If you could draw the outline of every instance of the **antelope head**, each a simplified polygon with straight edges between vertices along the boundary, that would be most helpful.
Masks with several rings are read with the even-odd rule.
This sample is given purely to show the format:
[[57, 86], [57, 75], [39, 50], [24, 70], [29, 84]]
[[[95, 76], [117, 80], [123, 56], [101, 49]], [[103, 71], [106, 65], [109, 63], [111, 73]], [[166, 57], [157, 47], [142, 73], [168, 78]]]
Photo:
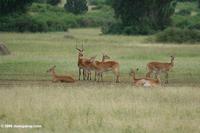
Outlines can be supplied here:
[[83, 57], [84, 48], [83, 47], [83, 42], [82, 44], [82, 48], [81, 49], [77, 47], [77, 41], [76, 44], [76, 50], [80, 51], [79, 52], [79, 56], [82, 57]]
[[103, 58], [105, 59], [109, 59], [111, 58], [107, 55], [103, 53]]
[[[130, 71], [129, 75], [132, 76], [136, 75], [135, 74], [135, 70], [132, 68]], [[137, 68], [136, 71], [139, 71], [139, 68]]]
[[53, 70], [57, 67], [55, 65], [46, 71], [48, 72], [46, 73], [49, 73], [53, 71], [55, 71]]
[[97, 56], [94, 56], [90, 58], [89, 61], [92, 63], [94, 63]]

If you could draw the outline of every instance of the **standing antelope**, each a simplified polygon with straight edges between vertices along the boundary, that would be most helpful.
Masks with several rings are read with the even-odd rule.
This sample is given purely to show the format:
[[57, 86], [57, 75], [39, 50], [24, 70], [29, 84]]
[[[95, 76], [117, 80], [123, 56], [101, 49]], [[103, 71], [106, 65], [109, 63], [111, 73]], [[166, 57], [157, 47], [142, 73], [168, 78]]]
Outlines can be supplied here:
[[111, 58], [109, 57], [105, 57], [108, 55], [104, 55], [103, 61], [104, 62], [101, 62], [95, 61], [95, 56], [92, 61], [91, 59], [92, 64], [91, 64], [95, 71], [97, 75], [98, 79], [97, 78], [98, 82], [100, 80], [100, 76], [101, 76], [103, 72], [110, 71], [112, 71], [114, 74], [116, 78], [116, 83], [120, 82], [119, 81], [119, 67], [120, 67], [118, 62], [114, 61], [104, 61], [106, 58]]
[[62, 82], [73, 83], [75, 82], [75, 79], [73, 77], [69, 76], [60, 76], [56, 75], [55, 70], [56, 66], [54, 66], [48, 70], [47, 71], [47, 72], [52, 74], [52, 79], [53, 77], [52, 82], [60, 82], [58, 81]]
[[[136, 86], [139, 87], [139, 86], [146, 87], [156, 87], [161, 85], [161, 83], [159, 75], [156, 76], [156, 79], [146, 78], [138, 78], [138, 80], [135, 76], [135, 72], [134, 69], [131, 69], [131, 72], [128, 74], [133, 77], [132, 83]], [[138, 72], [138, 69], [137, 70]]]
[[85, 74], [86, 76], [85, 70], [86, 66], [85, 66], [84, 62], [90, 60], [86, 58], [83, 58], [83, 55], [84, 49], [82, 44], [82, 49], [79, 49], [76, 44], [76, 50], [78, 50], [79, 51], [78, 56], [78, 65], [77, 63], [79, 70], [79, 79], [80, 81], [81, 73], [81, 69], [83, 71], [82, 76], [83, 74], [83, 80], [85, 80]]
[[[96, 64], [100, 63], [105, 62], [106, 59], [110, 59], [110, 57], [104, 54], [103, 53], [102, 60], [100, 61], [96, 61], [95, 59], [96, 57], [97, 56], [92, 57], [88, 60], [85, 60], [83, 63], [85, 67], [84, 69], [86, 74], [87, 74], [87, 79], [90, 80], [91, 80], [91, 71], [95, 71], [95, 79], [94, 80], [96, 81], [97, 74], [95, 70], [95, 69], [92, 64], [92, 60], [95, 60], [96, 63]], [[103, 80], [103, 76], [101, 72], [100, 77], [101, 75], [101, 80]]]
[[160, 73], [165, 73], [165, 79], [166, 79], [165, 83], [168, 83], [168, 72], [172, 69], [174, 65], [174, 61], [175, 57], [174, 56], [170, 56], [171, 58], [171, 62], [169, 63], [153, 62], [151, 62], [147, 64], [148, 74], [147, 72], [146, 77], [151, 77], [151, 74], [154, 73], [156, 74], [154, 75], [158, 75]]

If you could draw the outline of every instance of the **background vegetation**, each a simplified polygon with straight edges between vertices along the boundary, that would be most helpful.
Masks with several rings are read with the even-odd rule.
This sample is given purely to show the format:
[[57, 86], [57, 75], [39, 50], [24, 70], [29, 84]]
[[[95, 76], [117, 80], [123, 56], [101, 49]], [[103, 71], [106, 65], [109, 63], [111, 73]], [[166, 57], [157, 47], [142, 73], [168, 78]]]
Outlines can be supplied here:
[[10, 12], [10, 14], [5, 15], [1, 15], [0, 20], [0, 31], [11, 31], [24, 32], [28, 31], [33, 32], [37, 32], [58, 31], [65, 31], [69, 28], [88, 27], [95, 27], [103, 25], [105, 22], [109, 21], [113, 21], [114, 19], [113, 11], [109, 6], [103, 5], [98, 8], [98, 10], [94, 9], [89, 9], [91, 10], [87, 13], [82, 15], [76, 15], [65, 11], [63, 5], [64, 7], [64, 2], [62, 7], [58, 6], [54, 6], [44, 3], [33, 3], [31, 6], [27, 7], [27, 11], [26, 13], [16, 12], [14, 13]]
[[[0, 31], [35, 32], [60, 31], [66, 31], [70, 28], [87, 27], [101, 27], [103, 34], [124, 34], [129, 35], [136, 34], [156, 34], [155, 41], [164, 42], [173, 42], [182, 43], [187, 37], [187, 42], [194, 43], [199, 42], [198, 35], [200, 28], [200, 10], [198, 5], [199, 1], [197, 0], [179, 0], [176, 5], [176, 1], [170, 0], [165, 3], [166, 4], [161, 4], [159, 0], [154, 3], [150, 1], [128, 1], [131, 2], [136, 2], [135, 7], [133, 8], [126, 8], [134, 3], [130, 3], [119, 0], [88, 0], [88, 12], [84, 14], [74, 14], [64, 10], [64, 5], [66, 4], [66, 0], [47, 0], [39, 1], [35, 0], [33, 1], [29, 1], [29, 4], [24, 4], [23, 12], [19, 11], [14, 13], [13, 12], [17, 7], [10, 10], [9, 16], [7, 12], [6, 15], [1, 14], [0, 21]], [[128, 10], [123, 14], [122, 6], [125, 9], [131, 9], [130, 11]], [[31, 5], [30, 2], [38, 2]], [[172, 30], [163, 30], [167, 28]], [[4, 7], [2, 3], [0, 7]], [[171, 38], [174, 34], [178, 34]], [[164, 40], [162, 36], [166, 36]], [[52, 1], [56, 2], [54, 5]], [[185, 33], [183, 34], [179, 34], [176, 33]], [[134, 17], [128, 17], [132, 15]], [[193, 33], [197, 35], [193, 36]], [[121, 4], [121, 2], [125, 4]], [[127, 14], [127, 12], [131, 14]]]

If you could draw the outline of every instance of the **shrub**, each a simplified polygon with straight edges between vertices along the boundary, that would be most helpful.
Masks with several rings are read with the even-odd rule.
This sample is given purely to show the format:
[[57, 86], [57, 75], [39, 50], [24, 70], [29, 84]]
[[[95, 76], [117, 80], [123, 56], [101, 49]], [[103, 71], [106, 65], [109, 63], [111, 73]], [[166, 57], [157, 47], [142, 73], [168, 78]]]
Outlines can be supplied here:
[[60, 0], [47, 0], [47, 3], [55, 6], [56, 5], [57, 5], [62, 1]]
[[114, 22], [110, 21], [112, 22], [107, 22], [104, 24], [103, 25], [101, 28], [102, 33], [105, 34], [118, 34], [122, 33], [123, 27], [123, 26], [121, 22], [117, 22], [117, 21]]
[[67, 1], [64, 7], [66, 11], [76, 14], [82, 14], [87, 12], [88, 10], [87, 1], [85, 0], [67, 0]]
[[191, 11], [187, 9], [183, 9], [181, 10], [177, 13], [176, 14], [184, 16], [187, 16], [191, 15]]
[[185, 29], [173, 28], [169, 28], [165, 30], [164, 31], [157, 34], [156, 36], [156, 40], [157, 42], [172, 43], [193, 43], [200, 42], [200, 31], [196, 30]]
[[61, 4], [61, 0], [34, 0], [34, 2], [39, 3], [47, 3], [54, 6], [59, 4], [60, 2]]

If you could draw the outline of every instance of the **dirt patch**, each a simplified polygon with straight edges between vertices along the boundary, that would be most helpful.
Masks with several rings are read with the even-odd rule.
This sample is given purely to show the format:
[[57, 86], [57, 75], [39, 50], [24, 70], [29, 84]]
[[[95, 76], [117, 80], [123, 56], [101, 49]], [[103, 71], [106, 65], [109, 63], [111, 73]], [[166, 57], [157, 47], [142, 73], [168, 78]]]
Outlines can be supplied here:
[[5, 44], [1, 43], [0, 44], [0, 55], [9, 55], [10, 53], [10, 52], [6, 46]]

